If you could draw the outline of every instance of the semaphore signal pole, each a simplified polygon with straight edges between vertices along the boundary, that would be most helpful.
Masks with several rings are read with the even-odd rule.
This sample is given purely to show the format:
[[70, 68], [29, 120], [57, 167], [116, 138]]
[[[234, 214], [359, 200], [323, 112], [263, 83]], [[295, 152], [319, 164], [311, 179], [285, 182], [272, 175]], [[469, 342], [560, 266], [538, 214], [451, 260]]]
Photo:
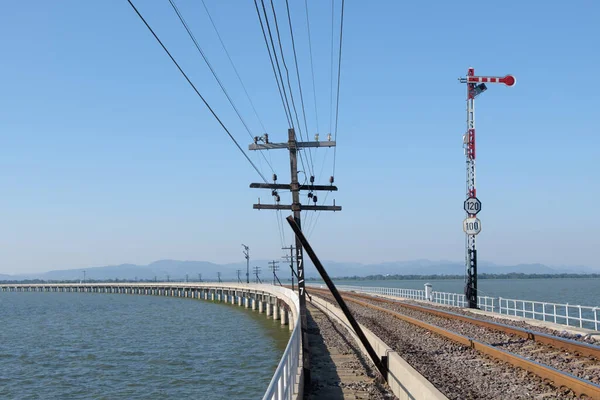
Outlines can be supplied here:
[[485, 83], [500, 83], [510, 87], [516, 83], [516, 79], [511, 74], [504, 77], [491, 77], [475, 76], [473, 67], [469, 67], [466, 78], [459, 78], [460, 83], [467, 83], [467, 131], [463, 137], [463, 143], [466, 159], [466, 194], [467, 198], [464, 203], [464, 209], [466, 213], [466, 218], [463, 222], [463, 229], [466, 235], [466, 243], [465, 260], [467, 275], [467, 281], [465, 287], [465, 294], [470, 308], [478, 308], [477, 277], [477, 259], [476, 236], [481, 230], [481, 223], [477, 216], [481, 208], [481, 201], [477, 198], [476, 185], [476, 174], [475, 161], [476, 157], [475, 134], [475, 97], [487, 90]]
[[[263, 183], [250, 183], [250, 188], [270, 189], [277, 204], [254, 204], [252, 208], [260, 210], [264, 209], [271, 210], [292, 210], [293, 218], [298, 227], [301, 228], [301, 210], [326, 211], [342, 211], [341, 207], [335, 205], [335, 199], [332, 206], [317, 205], [317, 196], [311, 194], [315, 191], [337, 191], [337, 187], [333, 186], [334, 176], [330, 176], [330, 185], [314, 185], [314, 176], [310, 176], [310, 185], [300, 185], [298, 179], [298, 166], [297, 155], [298, 149], [306, 148], [335, 147], [336, 144], [328, 134], [328, 141], [297, 142], [295, 132], [291, 127], [288, 131], [288, 143], [270, 143], [266, 134], [262, 137], [254, 137], [254, 143], [249, 146], [249, 150], [289, 149], [291, 180], [290, 184], [277, 184], [277, 175], [273, 176], [273, 184]], [[302, 244], [296, 235], [296, 256], [302, 337], [303, 357], [303, 367], [306, 382], [310, 382], [310, 364], [307, 328], [305, 285], [305, 279], [302, 250]], [[292, 194], [292, 205], [279, 204], [280, 198], [277, 190], [290, 190]], [[300, 201], [300, 190], [307, 190], [315, 205], [302, 205]]]

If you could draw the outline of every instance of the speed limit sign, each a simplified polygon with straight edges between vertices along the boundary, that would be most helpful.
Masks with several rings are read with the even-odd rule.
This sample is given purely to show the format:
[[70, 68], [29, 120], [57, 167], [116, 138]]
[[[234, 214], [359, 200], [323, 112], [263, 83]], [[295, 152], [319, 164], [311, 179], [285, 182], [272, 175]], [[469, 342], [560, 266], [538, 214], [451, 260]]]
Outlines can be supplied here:
[[476, 235], [480, 233], [481, 231], [481, 223], [479, 219], [477, 218], [466, 218], [463, 222], [463, 230], [466, 234], [471, 235]]
[[470, 215], [474, 215], [478, 214], [481, 210], [481, 204], [480, 200], [476, 197], [469, 197], [464, 203], [464, 210]]

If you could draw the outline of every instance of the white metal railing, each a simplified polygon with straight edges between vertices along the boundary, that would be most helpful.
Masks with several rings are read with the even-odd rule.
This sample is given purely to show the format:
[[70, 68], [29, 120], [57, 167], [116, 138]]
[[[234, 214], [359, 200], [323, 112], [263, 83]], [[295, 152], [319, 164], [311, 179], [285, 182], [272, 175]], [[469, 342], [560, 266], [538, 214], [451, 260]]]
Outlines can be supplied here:
[[[483, 310], [496, 313], [540, 320], [568, 326], [591, 329], [598, 331], [600, 327], [600, 307], [595, 307], [511, 299], [500, 297], [478, 296], [478, 307]], [[429, 300], [426, 296], [425, 290], [381, 287], [367, 287], [339, 285], [338, 289], [362, 293], [375, 294], [399, 297], [416, 300], [428, 300], [435, 303], [464, 308], [468, 305], [464, 294], [440, 292], [433, 291]]]
[[600, 325], [599, 312], [600, 308], [595, 307], [553, 303], [522, 300], [501, 298], [500, 296], [499, 303], [498, 312], [502, 314], [518, 316], [552, 322], [569, 326], [599, 330]]
[[294, 292], [286, 288], [275, 286], [270, 290], [280, 291], [289, 298], [291, 298], [295, 308], [294, 321], [289, 321], [290, 324], [294, 323], [294, 329], [278, 366], [263, 397], [263, 400], [293, 400], [298, 394], [295, 390], [297, 385], [302, 384], [298, 380], [301, 375], [299, 374], [301, 366], [300, 361], [302, 356], [300, 312], [299, 298]]
[[294, 390], [297, 383], [296, 380], [298, 373], [301, 345], [300, 324], [296, 323], [290, 339], [279, 364], [263, 397], [263, 400], [270, 400], [275, 399], [279, 400], [284, 399], [291, 400], [294, 394]]

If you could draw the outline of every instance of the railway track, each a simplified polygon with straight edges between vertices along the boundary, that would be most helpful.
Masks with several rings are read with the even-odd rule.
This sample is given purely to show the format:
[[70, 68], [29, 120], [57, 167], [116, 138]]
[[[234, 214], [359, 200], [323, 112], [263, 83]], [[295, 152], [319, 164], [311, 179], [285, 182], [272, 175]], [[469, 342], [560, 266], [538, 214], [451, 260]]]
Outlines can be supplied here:
[[[355, 293], [342, 292], [344, 299], [352, 304], [392, 316], [393, 318], [423, 329], [479, 353], [534, 374], [543, 380], [551, 382], [559, 390], [567, 388], [575, 395], [584, 399], [600, 399], [600, 347], [576, 341], [489, 321], [424, 306], [412, 304], [386, 298]], [[325, 290], [311, 288], [310, 293], [332, 301], [332, 296]], [[386, 330], [384, 326], [366, 318], [380, 330]]]

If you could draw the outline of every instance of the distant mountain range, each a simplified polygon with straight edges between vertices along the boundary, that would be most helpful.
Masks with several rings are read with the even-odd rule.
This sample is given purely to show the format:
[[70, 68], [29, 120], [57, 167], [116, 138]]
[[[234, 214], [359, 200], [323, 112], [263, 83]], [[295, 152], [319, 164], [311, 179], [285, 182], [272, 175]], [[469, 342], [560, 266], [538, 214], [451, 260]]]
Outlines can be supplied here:
[[[85, 269], [87, 279], [98, 280], [116, 279], [133, 280], [137, 279], [144, 280], [183, 280], [187, 276], [190, 281], [197, 281], [200, 273], [204, 281], [217, 281], [217, 273], [221, 273], [221, 280], [237, 280], [237, 269], [241, 270], [241, 278], [245, 281], [246, 267], [246, 262], [226, 264], [219, 264], [203, 261], [160, 260], [146, 265], [124, 264], [113, 266], [109, 266], [63, 270], [57, 270], [41, 273], [12, 275], [0, 274], [0, 280], [24, 280], [31, 279], [54, 280], [81, 280]], [[368, 264], [325, 261], [324, 264], [330, 276], [335, 277], [363, 276], [372, 275], [434, 275], [461, 275], [465, 272], [463, 262], [420, 260], [412, 261], [402, 261]], [[541, 274], [577, 273], [600, 273], [600, 268], [596, 268], [581, 266], [550, 267], [542, 264], [522, 264], [511, 266], [501, 266], [488, 262], [479, 262], [479, 273], [501, 274], [508, 273]], [[269, 282], [273, 275], [268, 268], [268, 260], [252, 260], [250, 266], [251, 282], [254, 277], [252, 269], [255, 265], [261, 267], [261, 279]], [[281, 261], [278, 273], [279, 279], [287, 279], [291, 273], [285, 262]], [[312, 264], [307, 264], [306, 277], [318, 277], [318, 273]]]

